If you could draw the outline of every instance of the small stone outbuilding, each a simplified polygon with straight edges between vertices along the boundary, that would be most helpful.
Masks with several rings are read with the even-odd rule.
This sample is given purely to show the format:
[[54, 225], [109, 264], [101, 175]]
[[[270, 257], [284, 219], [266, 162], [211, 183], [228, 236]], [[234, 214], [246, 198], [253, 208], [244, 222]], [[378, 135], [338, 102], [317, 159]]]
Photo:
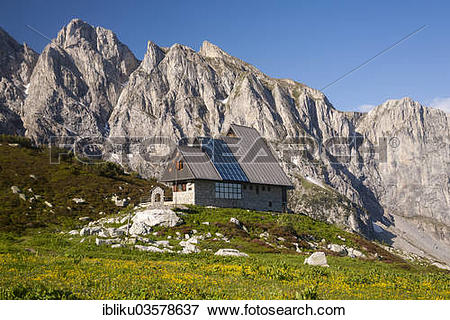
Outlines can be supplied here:
[[164, 191], [161, 187], [157, 186], [150, 190], [150, 199], [151, 205], [164, 205]]

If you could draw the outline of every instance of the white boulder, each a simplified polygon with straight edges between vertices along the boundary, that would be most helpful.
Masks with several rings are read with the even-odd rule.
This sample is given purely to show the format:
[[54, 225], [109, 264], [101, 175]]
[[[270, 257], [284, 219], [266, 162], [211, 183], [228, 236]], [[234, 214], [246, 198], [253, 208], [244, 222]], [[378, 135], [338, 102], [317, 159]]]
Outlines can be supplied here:
[[234, 224], [239, 228], [244, 231], [248, 233], [248, 229], [236, 218], [232, 217], [231, 219], [230, 217], [230, 223], [233, 223]]
[[100, 234], [102, 230], [102, 228], [100, 227], [85, 227], [80, 230], [80, 236], [86, 236]]
[[[187, 242], [185, 242], [182, 246], [184, 247], [180, 253], [184, 254], [199, 253], [201, 251], [198, 247], [191, 243]], [[181, 246], [181, 243], [180, 244]]]
[[11, 186], [11, 191], [15, 194], [17, 194], [21, 192], [20, 188], [16, 186]]
[[129, 229], [129, 234], [132, 235], [147, 235], [151, 233], [152, 228], [143, 222], [139, 222], [137, 221], [136, 223], [135, 221]]
[[139, 245], [135, 245], [135, 248], [141, 251], [154, 252], [156, 252], [161, 253], [165, 251], [157, 247], [153, 246], [147, 246]]
[[248, 254], [238, 251], [240, 250], [234, 249], [219, 249], [215, 254], [215, 255], [222, 256], [231, 256], [244, 257], [248, 257]]
[[171, 247], [169, 241], [165, 240], [158, 240], [160, 241], [156, 241], [155, 243], [159, 248], [159, 246], [166, 247]]
[[438, 268], [446, 270], [450, 270], [450, 266], [437, 262], [435, 262], [431, 264], [433, 265], [431, 266], [434, 266]]
[[97, 246], [104, 245], [110, 245], [119, 243], [121, 241], [118, 239], [102, 239], [96, 238], [96, 244]]
[[126, 207], [129, 203], [128, 199], [119, 199], [117, 195], [114, 195], [111, 199], [115, 204], [116, 206], [121, 207]]
[[327, 262], [326, 256], [324, 252], [314, 252], [312, 255], [305, 259], [304, 264], [306, 264], [316, 266], [320, 266], [329, 267], [329, 266]]
[[169, 209], [148, 209], [143, 211], [137, 212], [132, 219], [133, 222], [137, 222], [144, 223], [148, 226], [152, 227], [157, 225], [167, 227], [173, 227], [178, 225], [182, 223], [182, 219], [176, 215], [176, 213]]
[[265, 238], [265, 239], [269, 238], [269, 233], [266, 231], [262, 233], [258, 236], [261, 238]]
[[348, 254], [348, 253], [345, 247], [342, 246], [337, 244], [330, 244], [326, 247], [331, 251], [337, 253], [344, 256]]
[[358, 258], [364, 258], [366, 257], [365, 254], [358, 250], [353, 248], [347, 248], [348, 256], [353, 258], [357, 257]]

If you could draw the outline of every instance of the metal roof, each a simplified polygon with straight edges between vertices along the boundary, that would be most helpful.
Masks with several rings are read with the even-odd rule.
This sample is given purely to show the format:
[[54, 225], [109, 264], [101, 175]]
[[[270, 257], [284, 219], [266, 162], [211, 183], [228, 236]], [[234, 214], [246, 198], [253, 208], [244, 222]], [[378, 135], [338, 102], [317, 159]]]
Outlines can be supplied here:
[[251, 183], [274, 185], [279, 185], [292, 187], [292, 184], [263, 138], [259, 134], [257, 130], [253, 128], [232, 124], [230, 128], [236, 136], [236, 138], [223, 137], [223, 138], [227, 143]]
[[[222, 181], [236, 181], [270, 185], [279, 185], [288, 187], [292, 187], [292, 184], [286, 175], [263, 138], [259, 134], [254, 128], [231, 124], [230, 130], [234, 133], [232, 136], [225, 136], [218, 139], [208, 138], [199, 139], [199, 146], [178, 146], [178, 159], [183, 158], [187, 166], [181, 170], [176, 170], [174, 163], [168, 166], [163, 174], [162, 181], [188, 180], [199, 179]], [[211, 142], [215, 142], [212, 145], [217, 147], [211, 148]]]
[[180, 145], [179, 149], [185, 161], [196, 179], [200, 179], [217, 180], [221, 181], [222, 179], [213, 165], [207, 154], [197, 147], [181, 146]]
[[[186, 180], [201, 179], [222, 181], [222, 179], [206, 154], [198, 147], [178, 146], [176, 154], [172, 156], [172, 160], [162, 174], [161, 181], [165, 182], [172, 181], [181, 181]], [[184, 160], [184, 165], [182, 170], [177, 170], [175, 163], [180, 160]]]

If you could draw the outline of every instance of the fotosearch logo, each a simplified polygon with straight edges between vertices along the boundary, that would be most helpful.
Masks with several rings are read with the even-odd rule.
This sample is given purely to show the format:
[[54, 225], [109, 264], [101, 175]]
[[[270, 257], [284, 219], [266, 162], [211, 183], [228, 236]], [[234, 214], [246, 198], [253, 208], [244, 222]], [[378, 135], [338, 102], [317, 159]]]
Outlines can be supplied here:
[[[215, 162], [229, 161], [230, 156], [238, 159], [240, 163], [259, 163], [282, 162], [291, 163], [301, 159], [307, 159], [311, 161], [325, 157], [332, 163], [348, 163], [352, 161], [362, 162], [367, 161], [376, 161], [381, 164], [386, 162], [389, 147], [393, 150], [398, 149], [401, 143], [397, 137], [381, 137], [372, 142], [360, 136], [348, 137], [334, 137], [320, 141], [311, 137], [302, 137], [280, 140], [267, 140], [260, 137], [248, 143], [239, 138], [231, 139], [226, 139], [226, 148], [222, 148], [224, 144], [221, 137], [186, 137], [177, 141], [170, 137], [162, 136], [143, 137], [139, 136], [131, 137], [94, 137], [52, 136], [49, 141], [50, 153], [50, 163], [58, 165], [63, 157], [70, 156], [85, 164], [99, 164], [105, 161], [112, 161], [125, 164], [131, 160], [156, 165], [160, 165], [172, 158], [178, 147], [182, 146], [196, 148], [198, 154], [190, 161], [209, 161], [206, 157], [200, 156], [202, 152], [215, 156]], [[273, 157], [271, 153], [280, 155], [280, 160]]]

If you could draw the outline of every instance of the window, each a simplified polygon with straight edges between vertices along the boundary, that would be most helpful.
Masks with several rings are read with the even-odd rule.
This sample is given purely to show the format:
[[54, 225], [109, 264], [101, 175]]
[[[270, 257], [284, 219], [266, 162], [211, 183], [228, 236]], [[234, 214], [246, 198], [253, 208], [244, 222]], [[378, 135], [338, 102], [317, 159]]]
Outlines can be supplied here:
[[173, 191], [176, 192], [186, 191], [186, 183], [182, 183], [174, 185], [173, 186]]
[[268, 204], [269, 207], [272, 207], [272, 201], [269, 201]]
[[251, 186], [250, 184], [249, 189], [252, 190], [253, 188], [252, 184]]
[[245, 190], [247, 189], [247, 186], [244, 184], [242, 188]]
[[271, 191], [271, 187], [269, 185], [267, 188], [267, 191], [271, 192], [269, 191]]
[[176, 166], [177, 170], [181, 170], [183, 169], [183, 165], [184, 165], [182, 160], [178, 160], [180, 161], [177, 161]]
[[262, 186], [262, 191], [265, 191], [265, 186]]
[[257, 196], [259, 193], [259, 186], [257, 186], [255, 187], [256, 191]]
[[225, 199], [242, 199], [242, 195], [241, 184], [233, 183], [227, 183], [217, 182], [215, 185], [215, 194], [216, 198]]

